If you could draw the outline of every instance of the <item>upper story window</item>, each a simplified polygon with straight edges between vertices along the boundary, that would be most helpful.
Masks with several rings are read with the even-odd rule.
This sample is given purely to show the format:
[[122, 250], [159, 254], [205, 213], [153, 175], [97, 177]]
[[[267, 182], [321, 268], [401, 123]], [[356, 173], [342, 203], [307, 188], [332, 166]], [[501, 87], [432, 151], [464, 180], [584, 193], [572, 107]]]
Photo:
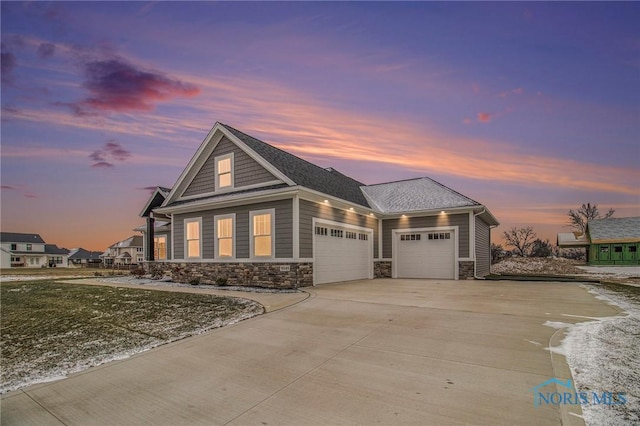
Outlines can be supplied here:
[[13, 243], [12, 242], [10, 250], [14, 251], [17, 250], [17, 244]]
[[26, 251], [32, 251], [32, 244], [26, 244]]
[[231, 258], [235, 257], [234, 231], [235, 225], [235, 214], [227, 215], [215, 216], [216, 235], [215, 256], [219, 258]]
[[189, 219], [185, 220], [185, 256], [188, 258], [201, 258], [201, 234], [202, 222], [201, 218], [196, 218], [194, 219]]
[[234, 178], [233, 174], [234, 168], [234, 157], [232, 153], [226, 155], [220, 156], [215, 158], [215, 189], [218, 190], [218, 189], [233, 188], [234, 186]]
[[251, 254], [252, 257], [274, 257], [275, 248], [274, 245], [275, 241], [274, 234], [274, 224], [275, 210], [273, 209], [265, 210], [250, 212]]

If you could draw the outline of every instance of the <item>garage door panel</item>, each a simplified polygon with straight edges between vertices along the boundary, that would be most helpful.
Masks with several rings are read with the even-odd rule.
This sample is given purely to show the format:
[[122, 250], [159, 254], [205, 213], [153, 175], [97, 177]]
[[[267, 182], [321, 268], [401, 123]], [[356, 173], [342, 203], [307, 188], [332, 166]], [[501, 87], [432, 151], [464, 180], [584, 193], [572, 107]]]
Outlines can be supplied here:
[[314, 283], [317, 284], [370, 278], [372, 266], [372, 250], [370, 233], [344, 227], [325, 225], [319, 223], [316, 227], [314, 238]]
[[420, 278], [455, 279], [455, 236], [453, 231], [425, 231], [423, 232], [402, 233], [396, 234], [396, 253], [395, 257], [396, 267], [396, 274], [398, 278]]

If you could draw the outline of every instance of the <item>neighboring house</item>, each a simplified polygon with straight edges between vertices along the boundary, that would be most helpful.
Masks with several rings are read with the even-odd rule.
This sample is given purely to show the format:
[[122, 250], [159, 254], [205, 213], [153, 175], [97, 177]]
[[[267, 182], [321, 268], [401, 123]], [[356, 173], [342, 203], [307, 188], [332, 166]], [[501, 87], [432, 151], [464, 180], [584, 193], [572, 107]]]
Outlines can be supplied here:
[[140, 235], [136, 236], [132, 236], [124, 240], [118, 242], [110, 246], [100, 257], [105, 265], [122, 265], [141, 264], [144, 258], [143, 239]]
[[0, 238], [1, 263], [0, 267], [3, 269], [21, 267], [68, 267], [68, 250], [59, 248], [53, 244], [46, 244], [39, 234], [2, 232]]
[[640, 217], [625, 217], [621, 218], [595, 219], [588, 222], [585, 234], [567, 233], [559, 233], [557, 242], [559, 247], [587, 247], [588, 265], [640, 265], [640, 257], [638, 253], [640, 246]]
[[70, 250], [69, 257], [69, 263], [76, 266], [85, 266], [98, 265], [102, 263], [102, 257], [101, 259], [102, 252], [90, 251], [83, 248], [75, 248]]
[[145, 236], [145, 266], [157, 274], [170, 274], [184, 282], [196, 278], [204, 282], [214, 282], [220, 278], [229, 284], [277, 287], [294, 287], [376, 277], [463, 279], [488, 275], [490, 268], [490, 229], [499, 223], [485, 206], [429, 178], [422, 178], [367, 186], [331, 168], [324, 169], [221, 123], [216, 123], [172, 188], [157, 188], [139, 215], [147, 219], [147, 225], [138, 229]]

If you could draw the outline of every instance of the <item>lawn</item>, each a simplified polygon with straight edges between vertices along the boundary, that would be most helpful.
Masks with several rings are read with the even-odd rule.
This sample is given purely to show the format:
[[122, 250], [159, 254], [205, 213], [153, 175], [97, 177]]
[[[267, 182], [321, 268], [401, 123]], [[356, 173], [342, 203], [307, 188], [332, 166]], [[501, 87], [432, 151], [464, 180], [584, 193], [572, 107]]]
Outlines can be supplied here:
[[121, 359], [156, 346], [237, 322], [264, 312], [261, 304], [244, 299], [196, 294], [163, 292], [147, 290], [80, 285], [65, 283], [53, 280], [0, 283], [0, 340], [1, 344], [0, 377], [0, 394], [32, 384], [57, 378], [114, 360]]
[[130, 275], [130, 270], [119, 270], [96, 268], [9, 268], [0, 270], [0, 280], [5, 281], [17, 281], [39, 279], [72, 278], [117, 275]]

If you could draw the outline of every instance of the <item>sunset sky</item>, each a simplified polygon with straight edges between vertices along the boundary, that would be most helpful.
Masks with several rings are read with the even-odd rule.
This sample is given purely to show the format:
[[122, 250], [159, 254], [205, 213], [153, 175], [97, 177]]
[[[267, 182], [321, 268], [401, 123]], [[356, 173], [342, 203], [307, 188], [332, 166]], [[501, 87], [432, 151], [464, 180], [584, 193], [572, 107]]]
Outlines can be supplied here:
[[217, 120], [324, 167], [330, 166], [367, 184], [428, 176], [488, 206], [501, 223], [491, 236], [496, 243], [511, 226], [533, 226], [539, 237], [555, 241], [556, 232], [567, 232], [567, 211], [589, 201], [604, 211], [615, 207], [617, 217], [640, 216], [640, 3], [520, 3], [355, 2], [331, 3], [243, 2], [2, 2], [1, 231], [38, 233], [49, 243], [98, 251], [135, 233], [131, 230], [144, 222], [138, 215], [155, 185], [171, 187]]

